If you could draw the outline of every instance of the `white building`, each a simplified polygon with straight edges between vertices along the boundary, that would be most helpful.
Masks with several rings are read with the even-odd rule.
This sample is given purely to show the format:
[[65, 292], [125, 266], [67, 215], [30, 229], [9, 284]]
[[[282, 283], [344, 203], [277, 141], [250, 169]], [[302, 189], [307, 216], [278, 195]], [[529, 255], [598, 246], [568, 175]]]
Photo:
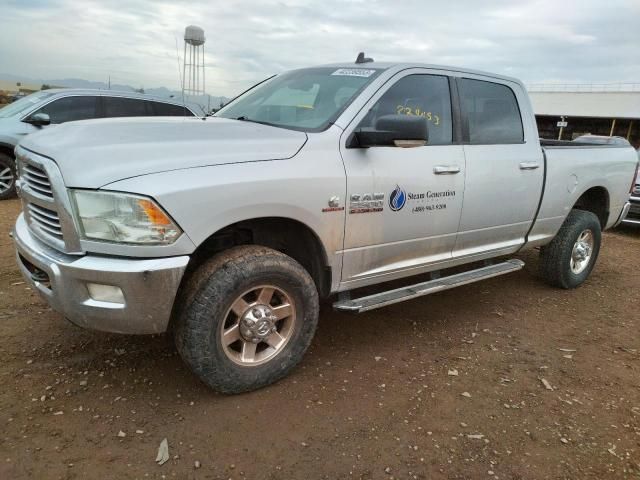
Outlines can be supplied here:
[[[541, 136], [545, 138], [560, 138], [569, 140], [586, 133], [624, 137], [637, 147], [640, 145], [640, 84], [621, 84], [617, 85], [532, 85], [528, 87]], [[558, 122], [566, 122], [566, 127], [558, 126]]]

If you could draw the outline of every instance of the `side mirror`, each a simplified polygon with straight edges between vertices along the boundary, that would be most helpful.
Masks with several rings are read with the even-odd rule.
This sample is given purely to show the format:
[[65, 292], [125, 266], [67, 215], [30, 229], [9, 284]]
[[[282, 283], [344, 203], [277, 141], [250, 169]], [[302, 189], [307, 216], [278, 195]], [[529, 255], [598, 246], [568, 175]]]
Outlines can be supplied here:
[[49, 115], [44, 113], [36, 113], [25, 120], [26, 122], [38, 127], [50, 125], [51, 121]]
[[428, 140], [428, 131], [427, 120], [423, 117], [419, 116], [397, 115], [386, 115], [377, 119], [373, 128], [369, 127], [364, 127], [354, 132], [348, 147], [355, 148], [365, 148], [375, 146], [393, 146], [406, 148], [410, 147], [425, 146]]

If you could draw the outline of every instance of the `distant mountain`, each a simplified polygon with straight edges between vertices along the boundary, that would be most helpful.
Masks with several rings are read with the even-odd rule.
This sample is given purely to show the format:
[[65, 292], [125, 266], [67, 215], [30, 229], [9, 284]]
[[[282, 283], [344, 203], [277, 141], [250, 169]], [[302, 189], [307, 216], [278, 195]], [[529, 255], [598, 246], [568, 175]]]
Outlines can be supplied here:
[[[32, 85], [47, 85], [74, 88], [79, 88], [98, 89], [105, 90], [109, 88], [108, 84], [104, 82], [73, 78], [57, 79], [39, 79], [31, 78], [19, 75], [0, 73], [0, 79], [15, 82], [20, 82]], [[229, 99], [223, 96], [208, 96], [204, 97], [190, 97], [186, 100], [190, 103], [196, 103], [206, 109], [211, 108], [217, 109], [221, 103], [227, 103]], [[155, 97], [180, 99], [182, 94], [180, 91], [172, 90], [165, 87], [157, 87], [155, 88], [144, 88], [144, 93]], [[129, 85], [111, 83], [111, 90], [118, 91], [138, 91], [138, 89]]]

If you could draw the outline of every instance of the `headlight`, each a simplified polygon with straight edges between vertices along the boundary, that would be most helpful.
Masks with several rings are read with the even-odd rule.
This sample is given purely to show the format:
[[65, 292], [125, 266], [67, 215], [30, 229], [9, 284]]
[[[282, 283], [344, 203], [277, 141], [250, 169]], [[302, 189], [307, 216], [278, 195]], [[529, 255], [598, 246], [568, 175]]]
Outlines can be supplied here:
[[75, 210], [82, 237], [87, 239], [121, 243], [153, 245], [164, 245], [173, 243], [182, 233], [180, 229], [162, 209], [151, 199], [136, 195], [113, 192], [71, 190], [75, 205]]

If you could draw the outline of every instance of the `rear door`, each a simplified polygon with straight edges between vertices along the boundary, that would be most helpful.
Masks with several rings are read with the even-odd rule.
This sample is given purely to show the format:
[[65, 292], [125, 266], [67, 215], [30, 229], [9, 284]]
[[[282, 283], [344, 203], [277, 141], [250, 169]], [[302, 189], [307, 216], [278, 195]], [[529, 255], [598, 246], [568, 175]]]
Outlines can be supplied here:
[[[346, 220], [343, 259], [343, 287], [350, 288], [420, 272], [426, 265], [451, 259], [463, 202], [465, 161], [454, 120], [450, 82], [446, 74], [422, 69], [410, 69], [397, 75], [375, 94], [347, 128], [341, 137], [341, 149], [347, 176]], [[377, 118], [388, 114], [421, 115], [428, 121], [429, 140], [427, 145], [413, 148], [386, 147], [348, 148], [346, 143], [353, 130], [362, 127], [373, 127]]]
[[524, 242], [539, 205], [544, 179], [544, 161], [532, 115], [524, 115], [520, 113], [530, 112], [530, 103], [522, 87], [518, 83], [478, 77], [457, 79], [463, 122], [464, 152], [466, 160], [466, 176], [464, 204], [453, 256], [457, 257], [502, 250], [515, 250]]

